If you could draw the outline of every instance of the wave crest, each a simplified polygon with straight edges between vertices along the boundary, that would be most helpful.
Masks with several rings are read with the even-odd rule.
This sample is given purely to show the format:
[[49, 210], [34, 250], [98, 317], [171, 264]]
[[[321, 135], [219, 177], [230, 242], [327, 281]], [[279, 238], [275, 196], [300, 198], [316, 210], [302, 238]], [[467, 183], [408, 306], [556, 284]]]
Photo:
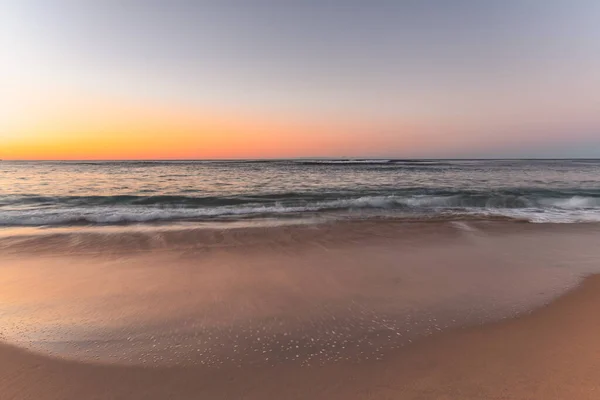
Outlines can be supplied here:
[[[82, 197], [62, 199], [52, 198], [29, 198], [35, 208], [0, 208], [0, 226], [25, 226], [87, 224], [112, 224], [196, 220], [212, 220], [220, 218], [241, 218], [294, 216], [319, 213], [334, 212], [340, 213], [349, 212], [353, 215], [367, 216], [362, 211], [386, 212], [395, 217], [419, 217], [452, 216], [458, 219], [462, 216], [502, 216], [539, 222], [600, 221], [600, 197], [578, 195], [566, 197], [543, 197], [513, 193], [436, 193], [430, 194], [397, 194], [342, 197], [333, 198], [329, 195], [323, 197], [305, 194], [285, 194], [252, 197], [226, 198], [211, 197], [199, 198], [176, 196], [139, 197], [135, 196]], [[46, 207], [38, 206], [49, 202], [54, 206]]]

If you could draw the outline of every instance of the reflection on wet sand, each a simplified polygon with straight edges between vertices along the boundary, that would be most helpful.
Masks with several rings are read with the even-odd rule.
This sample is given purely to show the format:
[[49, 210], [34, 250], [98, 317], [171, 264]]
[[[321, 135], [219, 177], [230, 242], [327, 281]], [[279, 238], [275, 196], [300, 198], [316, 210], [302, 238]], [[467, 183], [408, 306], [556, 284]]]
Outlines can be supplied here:
[[170, 227], [71, 229], [37, 231], [5, 231], [0, 241], [3, 256], [0, 265], [3, 340], [41, 352], [85, 361], [153, 365], [191, 364], [212, 367], [295, 364], [303, 366], [382, 359], [392, 349], [404, 346], [416, 338], [456, 326], [479, 323], [513, 316], [541, 306], [578, 283], [581, 277], [597, 268], [593, 260], [600, 255], [595, 238], [600, 229], [595, 225], [538, 225], [509, 222], [480, 222], [414, 223], [387, 221], [261, 227], [213, 228]]

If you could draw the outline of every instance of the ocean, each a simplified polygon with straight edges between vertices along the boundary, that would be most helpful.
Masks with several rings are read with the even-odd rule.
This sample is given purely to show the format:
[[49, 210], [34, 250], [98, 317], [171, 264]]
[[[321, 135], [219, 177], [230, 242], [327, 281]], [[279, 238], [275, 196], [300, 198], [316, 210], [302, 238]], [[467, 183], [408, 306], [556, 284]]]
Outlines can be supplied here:
[[101, 161], [97, 162], [57, 161], [38, 162], [0, 161], [0, 227], [144, 224], [160, 224], [178, 222], [280, 221], [387, 218], [416, 220], [427, 219], [513, 219], [538, 223], [567, 223], [600, 221], [600, 160], [393, 160], [389, 159], [284, 160], [196, 161]]

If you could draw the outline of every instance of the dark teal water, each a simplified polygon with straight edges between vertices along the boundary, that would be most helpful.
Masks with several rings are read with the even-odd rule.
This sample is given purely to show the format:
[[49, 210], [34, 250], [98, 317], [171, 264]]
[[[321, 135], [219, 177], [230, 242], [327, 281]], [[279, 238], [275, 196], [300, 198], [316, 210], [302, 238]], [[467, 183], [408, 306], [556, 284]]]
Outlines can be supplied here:
[[408, 218], [415, 219], [512, 218], [538, 222], [583, 222], [600, 221], [600, 160], [277, 160], [273, 161], [242, 161], [16, 162], [0, 161], [0, 226], [34, 226], [88, 224], [159, 223], [177, 221], [216, 221], [263, 218], [272, 219], [303, 218]]

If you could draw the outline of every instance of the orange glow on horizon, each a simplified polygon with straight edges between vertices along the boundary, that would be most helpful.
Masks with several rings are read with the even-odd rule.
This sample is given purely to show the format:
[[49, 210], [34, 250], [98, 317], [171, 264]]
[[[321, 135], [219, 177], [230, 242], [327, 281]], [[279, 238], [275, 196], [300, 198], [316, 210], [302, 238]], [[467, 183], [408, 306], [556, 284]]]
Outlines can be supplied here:
[[[534, 120], [526, 124], [507, 117], [504, 121], [478, 121], [473, 127], [457, 121], [423, 124], [393, 121], [363, 120], [364, 116], [351, 115], [311, 121], [308, 117], [273, 115], [266, 117], [230, 110], [218, 110], [183, 104], [150, 102], [146, 99], [119, 99], [75, 93], [63, 94], [49, 101], [47, 97], [21, 92], [25, 97], [15, 110], [8, 118], [0, 118], [0, 160], [103, 160], [146, 159], [241, 159], [323, 157], [394, 157], [416, 158], [446, 156], [462, 149], [484, 152], [491, 147], [508, 148], [527, 142], [532, 147], [541, 139], [558, 142], [560, 136], [549, 134], [548, 125], [558, 132], [578, 126], [581, 132], [595, 132], [592, 124], [578, 124], [559, 115], [541, 125]], [[496, 126], [493, 137], [477, 134], [487, 126]], [[526, 137], [519, 132], [529, 132]]]
[[[1, 159], [38, 160], [50, 159], [67, 160], [147, 159], [175, 159], [274, 158], [317, 156], [342, 156], [360, 151], [375, 151], [382, 146], [381, 141], [369, 135], [359, 134], [361, 124], [349, 120], [344, 123], [303, 123], [282, 118], [261, 119], [229, 112], [200, 112], [195, 109], [154, 104], [143, 106], [119, 102], [96, 99], [82, 102], [64, 101], [35, 110], [28, 110], [29, 117], [5, 130], [0, 153]], [[412, 140], [408, 136], [403, 143], [408, 146]]]

